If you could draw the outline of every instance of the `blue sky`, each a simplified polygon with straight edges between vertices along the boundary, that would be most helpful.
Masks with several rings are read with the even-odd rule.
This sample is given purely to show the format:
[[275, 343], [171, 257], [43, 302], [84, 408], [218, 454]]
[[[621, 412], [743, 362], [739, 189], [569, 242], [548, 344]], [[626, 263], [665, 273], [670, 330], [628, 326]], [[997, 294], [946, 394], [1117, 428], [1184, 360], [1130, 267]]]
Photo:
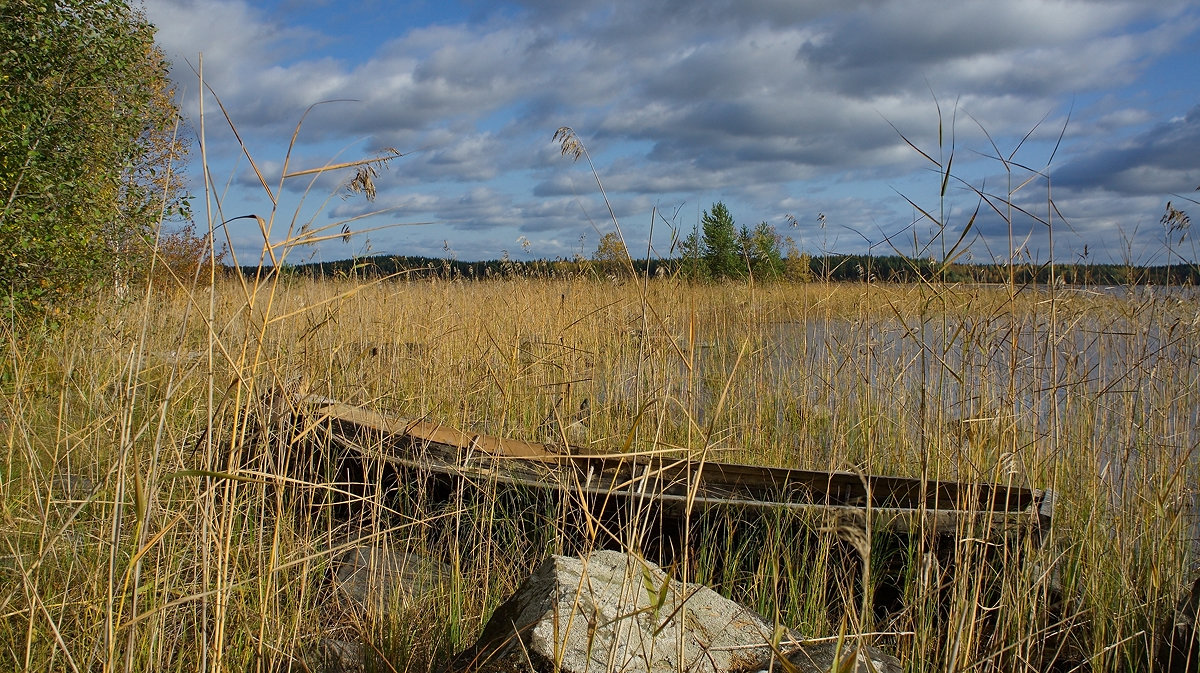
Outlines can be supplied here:
[[[1016, 205], [1010, 224], [985, 202], [967, 238], [973, 261], [1019, 259], [1159, 262], [1166, 259], [1161, 217], [1168, 199], [1199, 214], [1200, 144], [1200, 3], [1173, 0], [746, 0], [723, 2], [664, 0], [474, 2], [146, 0], [144, 8], [171, 60], [191, 136], [205, 131], [209, 166], [224, 217], [271, 214], [272, 206], [210, 95], [201, 125], [196, 66], [202, 53], [205, 81], [219, 97], [274, 192], [293, 131], [309, 106], [325, 100], [305, 117], [289, 162], [291, 171], [367, 157], [391, 146], [404, 154], [379, 171], [375, 202], [345, 195], [350, 170], [287, 180], [279, 194], [271, 241], [282, 241], [290, 224], [340, 232], [346, 219], [354, 236], [291, 249], [286, 261], [330, 260], [365, 254], [415, 254], [467, 260], [590, 256], [601, 236], [614, 228], [587, 163], [565, 159], [551, 137], [560, 126], [572, 127], [588, 150], [634, 255], [670, 256], [673, 236], [687, 235], [715, 201], [724, 201], [740, 225], [766, 221], [806, 251], [940, 254], [943, 235], [953, 244], [984, 194]], [[264, 238], [251, 219], [228, 225], [239, 263], [257, 261]], [[934, 165], [903, 140], [944, 162], [952, 155], [954, 174], [943, 202]], [[203, 193], [198, 145], [187, 173], [193, 193]], [[1189, 237], [1173, 249], [1187, 259], [1198, 257]], [[908, 202], [945, 220], [943, 232]], [[1014, 163], [1007, 173], [995, 150]]]

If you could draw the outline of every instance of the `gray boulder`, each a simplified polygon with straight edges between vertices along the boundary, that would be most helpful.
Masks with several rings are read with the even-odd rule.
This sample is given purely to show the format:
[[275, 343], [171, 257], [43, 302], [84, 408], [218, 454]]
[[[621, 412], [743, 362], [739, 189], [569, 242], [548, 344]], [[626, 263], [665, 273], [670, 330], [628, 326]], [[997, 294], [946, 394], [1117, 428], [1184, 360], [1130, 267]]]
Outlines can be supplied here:
[[[544, 562], [510, 599], [495, 610], [476, 645], [462, 654], [451, 664], [451, 670], [485, 673], [580, 673], [625, 672], [653, 673], [753, 671], [770, 663], [773, 651], [769, 644], [776, 627], [754, 612], [723, 597], [707, 587], [673, 581], [653, 563], [617, 552], [597, 551], [582, 559], [554, 556]], [[801, 653], [788, 655], [797, 660], [812, 658]], [[790, 630], [783, 634], [784, 640], [797, 638]]]
[[[448, 565], [428, 556], [394, 546], [382, 540], [372, 543], [360, 543], [344, 551], [335, 558], [332, 582], [337, 605], [344, 610], [369, 615], [382, 615], [391, 609], [430, 599], [446, 591], [452, 570]], [[300, 657], [306, 669], [318, 673], [360, 673], [371, 668], [374, 649], [365, 646], [355, 637], [355, 629], [330, 628], [323, 635], [305, 649]]]
[[341, 554], [337, 560], [334, 583], [339, 595], [348, 600], [352, 606], [376, 613], [397, 604], [410, 603], [441, 590], [449, 580], [452, 570], [448, 565], [426, 555], [392, 548], [384, 543], [355, 546]]
[[[831, 671], [850, 673], [902, 673], [904, 669], [900, 661], [896, 658], [872, 646], [862, 646], [850, 641], [844, 641], [840, 649], [836, 642], [825, 642], [789, 649], [785, 657], [795, 673], [827, 673]], [[779, 672], [789, 670], [780, 664], [777, 659], [769, 659], [754, 666], [751, 671], [774, 671]]]
[[91, 497], [97, 490], [96, 484], [89, 478], [82, 476], [66, 474], [55, 474], [51, 481], [51, 496], [60, 501], [75, 503], [81, 503]]

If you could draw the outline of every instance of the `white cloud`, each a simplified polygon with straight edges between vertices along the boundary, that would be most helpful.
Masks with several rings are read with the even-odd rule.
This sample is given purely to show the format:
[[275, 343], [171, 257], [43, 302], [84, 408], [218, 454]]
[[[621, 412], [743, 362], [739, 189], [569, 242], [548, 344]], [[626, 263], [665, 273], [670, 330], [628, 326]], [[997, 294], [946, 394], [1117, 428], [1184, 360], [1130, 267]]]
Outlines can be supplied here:
[[[1048, 157], [1074, 99], [1087, 99], [1074, 109], [1058, 159], [1067, 195], [1088, 212], [1088, 184], [1116, 192], [1147, 194], [1193, 180], [1199, 139], [1181, 122], [1172, 127], [1153, 106], [1156, 94], [1138, 87], [1157, 58], [1175, 58], [1200, 25], [1195, 6], [1181, 0], [1149, 4], [1135, 0], [962, 0], [914, 0], [701, 2], [626, 0], [600, 5], [533, 1], [464, 21], [402, 27], [361, 54], [342, 56], [320, 25], [287, 24], [289, 13], [264, 11], [239, 1], [154, 0], [146, 5], [166, 51], [178, 61], [204, 51], [204, 73], [246, 138], [281, 154], [304, 108], [322, 99], [356, 100], [317, 108], [307, 117], [296, 154], [310, 158], [328, 152], [363, 155], [389, 145], [410, 154], [380, 174], [380, 204], [398, 205], [409, 215], [439, 220], [448, 231], [469, 231], [477, 243], [456, 245], [463, 257], [494, 256], [481, 246], [504, 238], [478, 235], [489, 230], [520, 231], [563, 242], [598, 213], [595, 182], [586, 167], [559, 157], [548, 136], [560, 125], [572, 125], [586, 142], [607, 191], [621, 212], [642, 218], [653, 204], [725, 198], [756, 220], [777, 216], [803, 190], [808, 209], [839, 210], [839, 219], [879, 230], [906, 226], [904, 202], [883, 188], [892, 181], [911, 181], [927, 164], [888, 123], [930, 154], [938, 152], [936, 93], [942, 109], [945, 153], [953, 130], [956, 167], [978, 181], [997, 170], [984, 130], [1007, 152], [1031, 129], [1043, 124], [1023, 152], [1037, 166]], [[216, 157], [236, 155], [227, 138], [213, 142]], [[870, 191], [857, 199], [843, 195], [850, 180]], [[1136, 151], [1137, 142], [1154, 143], [1157, 159]], [[1141, 202], [1129, 201], [1113, 217], [1126, 217]], [[1129, 147], [1113, 147], [1113, 138], [1136, 139]], [[339, 204], [329, 214], [354, 211], [358, 206]], [[185, 89], [190, 74], [175, 68]], [[262, 164], [273, 171], [281, 156]]]

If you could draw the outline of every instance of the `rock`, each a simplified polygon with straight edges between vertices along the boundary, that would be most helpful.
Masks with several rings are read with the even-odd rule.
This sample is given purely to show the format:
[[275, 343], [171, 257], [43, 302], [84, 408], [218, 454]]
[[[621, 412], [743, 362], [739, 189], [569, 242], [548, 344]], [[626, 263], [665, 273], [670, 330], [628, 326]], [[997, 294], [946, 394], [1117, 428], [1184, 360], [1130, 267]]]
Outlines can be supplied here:
[[1163, 634], [1156, 653], [1155, 670], [1173, 673], [1193, 672], [1200, 669], [1200, 621], [1197, 616], [1200, 611], [1200, 567], [1191, 573], [1195, 579], [1177, 605], [1174, 613], [1161, 630]]
[[393, 549], [383, 544], [358, 545], [343, 553], [336, 562], [335, 585], [339, 593], [360, 608], [377, 612], [393, 604], [391, 601], [412, 602], [441, 589], [451, 576], [452, 570], [448, 565], [430, 557], [418, 553]]
[[307, 670], [317, 673], [360, 673], [366, 669], [361, 645], [343, 640], [325, 637], [319, 639], [302, 659]]
[[566, 438], [566, 445], [585, 444], [590, 440], [590, 431], [589, 422], [591, 415], [591, 410], [588, 398], [583, 399], [577, 411], [569, 414], [565, 414], [559, 410], [563, 399], [559, 398], [541, 424], [541, 434], [548, 445], [561, 448]]
[[[332, 582], [336, 598], [344, 609], [379, 616], [387, 610], [419, 601], [442, 591], [451, 578], [452, 569], [448, 565], [426, 555], [396, 548], [381, 541], [371, 544], [359, 544], [343, 552], [335, 558]], [[301, 658], [308, 670], [324, 673], [359, 673], [366, 670], [377, 670], [371, 666], [379, 656], [372, 648], [364, 646], [355, 636], [355, 628], [347, 630], [326, 624], [323, 631], [325, 635], [306, 647]]]
[[[851, 673], [903, 673], [904, 669], [899, 659], [872, 646], [861, 646], [852, 641], [844, 641], [839, 654], [836, 642], [824, 642], [789, 650], [785, 656], [798, 673], [825, 673], [832, 671]], [[783, 671], [783, 667], [777, 663], [771, 666], [773, 660], [769, 659], [753, 667], [753, 671]]]
[[54, 498], [62, 501], [75, 502], [81, 502], [91, 497], [96, 492], [96, 485], [91, 479], [81, 476], [65, 474], [55, 474], [51, 482], [51, 493]]
[[493, 613], [478, 642], [455, 660], [450, 670], [495, 673], [587, 673], [630, 671], [645, 673], [713, 673], [747, 669], [772, 655], [768, 642], [776, 628], [759, 615], [723, 597], [707, 587], [670, 580], [656, 565], [618, 552], [597, 551], [582, 559], [554, 556], [544, 562], [522, 587]]

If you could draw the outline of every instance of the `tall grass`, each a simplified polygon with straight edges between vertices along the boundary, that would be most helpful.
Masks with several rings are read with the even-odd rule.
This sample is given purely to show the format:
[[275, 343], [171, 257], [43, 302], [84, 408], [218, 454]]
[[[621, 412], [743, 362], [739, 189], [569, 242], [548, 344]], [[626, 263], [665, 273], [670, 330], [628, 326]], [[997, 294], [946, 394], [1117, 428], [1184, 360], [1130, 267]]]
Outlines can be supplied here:
[[[746, 288], [652, 281], [647, 294], [667, 327], [638, 334], [643, 289], [584, 280], [395, 281], [366, 287], [331, 281], [289, 280], [272, 309], [293, 318], [269, 325], [257, 369], [241, 351], [258, 338], [238, 280], [216, 282], [213, 321], [186, 308], [196, 297], [156, 295], [141, 303], [104, 306], [69, 328], [9, 341], [5, 370], [3, 514], [7, 531], [3, 630], [10, 666], [186, 668], [276, 660], [315, 638], [327, 597], [320, 594], [336, 546], [346, 541], [337, 518], [280, 516], [281, 487], [268, 465], [231, 454], [290, 455], [255, 428], [259, 399], [275, 381], [305, 379], [310, 391], [411, 418], [426, 417], [499, 435], [552, 442], [544, 421], [554, 408], [576, 409], [586, 397], [592, 414], [573, 440], [597, 451], [621, 447], [635, 421], [644, 427], [632, 450], [689, 452], [723, 460], [945, 479], [1017, 481], [1057, 492], [1056, 522], [1041, 547], [1019, 550], [1021, 562], [999, 568], [995, 586], [979, 586], [980, 565], [998, 561], [966, 542], [936, 578], [910, 578], [905, 611], [892, 626], [911, 660], [966, 667], [995, 655], [997, 668], [1032, 653], [1051, 635], [1070, 644], [1063, 656], [1107, 669], [1145, 657], [1148, 640], [1184, 581], [1196, 494], [1197, 306], [1179, 295], [1068, 295], [1056, 300], [1058, 344], [1050, 344], [1044, 294], [1024, 292], [1016, 316], [1019, 363], [1009, 366], [1005, 289], [953, 288], [942, 291], [953, 342], [919, 332], [921, 289], [866, 285], [808, 287], [808, 306], [788, 284]], [[564, 546], [542, 523], [563, 517], [543, 502], [534, 522], [515, 520], [493, 499], [459, 501], [460, 512], [436, 511], [432, 502], [382, 519], [421, 548], [454, 550], [463, 592], [447, 599], [460, 620], [445, 637], [442, 654], [468, 642], [487, 612], [542, 554]], [[762, 534], [703, 541], [695, 568], [725, 568], [721, 577], [697, 576], [811, 633], [837, 632], [826, 605], [841, 581], [830, 555], [847, 553], [834, 529], [808, 537], [779, 537], [789, 526], [763, 524]], [[941, 386], [933, 416], [945, 420], [921, 436], [920, 349], [933, 347], [953, 374]], [[1015, 418], [1003, 415], [1009, 372], [1017, 372]], [[899, 566], [921, 574], [921, 549], [911, 564], [879, 563], [876, 581]], [[203, 357], [210, 337], [228, 360]], [[461, 517], [450, 534], [436, 517]], [[377, 633], [397, 632], [385, 615]], [[1014, 442], [1021, 452], [1016, 461], [1004, 457]], [[922, 601], [951, 595], [950, 606]], [[1047, 380], [1052, 357], [1059, 379]]]
[[[255, 277], [213, 275], [211, 288], [148, 288], [137, 302], [105, 298], [58, 329], [5, 325], [0, 444], [6, 458], [0, 492], [5, 547], [0, 550], [0, 669], [43, 670], [292, 670], [325, 638], [364, 642], [382, 670], [431, 670], [471, 643], [492, 610], [546, 554], [655, 539], [653, 521], [586, 521], [545, 495], [461, 488], [440, 502], [405, 484], [363, 493], [349, 508], [331, 508], [353, 485], [289, 468], [320, 429], [295, 426], [284, 388], [497, 435], [608, 450], [670, 452], [699, 459], [1027, 485], [1056, 492], [1054, 526], [1040, 539], [1004, 546], [971, 527], [950, 543], [929, 533], [909, 538], [876, 529], [872, 521], [796, 520], [778, 512], [748, 519], [697, 514], [677, 575], [706, 583], [807, 634], [870, 633], [916, 670], [1147, 669], [1156, 637], [1195, 560], [1200, 394], [1200, 308], [1194, 295], [1178, 288], [1094, 292], [1014, 286], [753, 283], [697, 285], [670, 278], [611, 283], [582, 278], [352, 281], [280, 277], [266, 264]], [[341, 550], [382, 539], [439, 557], [452, 571], [439, 593], [412, 601], [391, 595], [383, 611], [346, 604], [329, 583]], [[279, 262], [296, 246], [342, 230], [291, 230], [261, 256]], [[270, 213], [255, 218], [268, 242], [276, 221], [292, 222], [263, 180]], [[928, 213], [938, 236], [958, 237], [942, 210]], [[1002, 214], [1015, 195], [979, 196]], [[932, 159], [945, 182], [950, 182], [952, 159]], [[211, 196], [214, 230], [227, 218]], [[284, 167], [285, 181], [313, 174]]]

